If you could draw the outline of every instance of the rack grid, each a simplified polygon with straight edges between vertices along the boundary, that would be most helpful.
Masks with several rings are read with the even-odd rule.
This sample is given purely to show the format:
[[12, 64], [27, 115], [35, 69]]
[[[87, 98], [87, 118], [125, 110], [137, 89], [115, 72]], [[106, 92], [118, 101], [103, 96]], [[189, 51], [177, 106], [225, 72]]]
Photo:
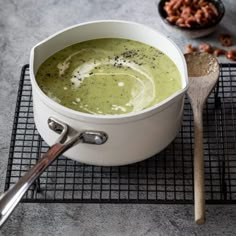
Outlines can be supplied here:
[[[181, 130], [175, 140], [162, 152], [144, 161], [130, 165], [117, 167], [106, 167], [86, 165], [60, 156], [41, 176], [31, 187], [24, 196], [21, 202], [70, 202], [93, 203], [174, 203], [193, 203], [193, 118], [191, 108], [187, 97], [185, 102], [183, 122]], [[219, 83], [207, 101], [203, 116], [204, 126], [205, 183], [206, 199], [208, 204], [229, 204], [236, 203], [236, 85], [236, 64], [221, 64]], [[48, 146], [41, 138], [35, 127], [33, 115], [32, 93], [29, 75], [29, 66], [25, 65], [22, 69], [17, 100], [11, 140], [5, 187], [5, 191], [19, 180], [31, 166], [35, 164], [40, 156], [47, 151]]]

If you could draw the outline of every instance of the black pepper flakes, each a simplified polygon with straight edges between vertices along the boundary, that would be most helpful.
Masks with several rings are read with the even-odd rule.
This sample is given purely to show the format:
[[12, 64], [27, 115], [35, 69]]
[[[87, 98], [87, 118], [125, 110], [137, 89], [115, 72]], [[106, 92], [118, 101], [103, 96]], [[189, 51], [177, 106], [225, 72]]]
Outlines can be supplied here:
[[127, 58], [132, 57], [137, 55], [137, 52], [134, 50], [128, 50], [130, 51], [126, 51], [121, 54], [123, 57]]

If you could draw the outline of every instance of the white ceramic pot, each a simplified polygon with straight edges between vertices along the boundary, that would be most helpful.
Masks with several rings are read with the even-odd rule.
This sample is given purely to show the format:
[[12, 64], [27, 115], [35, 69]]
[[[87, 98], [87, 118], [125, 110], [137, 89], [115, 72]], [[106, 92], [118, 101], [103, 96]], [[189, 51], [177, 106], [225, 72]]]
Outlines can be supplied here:
[[[107, 142], [102, 145], [78, 144], [66, 151], [64, 155], [74, 160], [89, 164], [105, 166], [122, 165], [133, 163], [143, 160], [163, 150], [175, 137], [181, 125], [184, 102], [184, 97], [188, 84], [186, 64], [184, 57], [179, 48], [170, 40], [160, 33], [150, 28], [140, 24], [122, 21], [108, 20], [110, 21], [98, 21], [80, 24], [66, 29], [55, 34], [38, 44], [32, 49], [30, 59], [30, 75], [33, 93], [33, 100], [35, 124], [41, 136], [50, 146], [55, 142], [59, 135], [48, 128], [48, 117], [54, 117], [62, 121], [70, 126], [70, 131], [74, 130], [79, 132], [85, 130], [93, 130], [104, 131], [108, 136]], [[79, 112], [65, 107], [57, 103], [45, 95], [39, 87], [35, 79], [35, 75], [40, 65], [49, 57], [56, 52], [70, 45], [80, 42], [98, 38], [122, 38], [139, 41], [155, 47], [170, 57], [175, 63], [180, 72], [182, 81], [182, 89], [166, 99], [162, 102], [142, 111], [120, 115], [93, 115]]]

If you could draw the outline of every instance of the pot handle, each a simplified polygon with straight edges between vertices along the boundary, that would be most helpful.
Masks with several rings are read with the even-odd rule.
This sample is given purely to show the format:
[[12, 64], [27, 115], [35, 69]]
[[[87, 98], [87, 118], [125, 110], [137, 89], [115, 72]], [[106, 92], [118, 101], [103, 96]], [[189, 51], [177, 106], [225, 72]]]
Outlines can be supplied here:
[[21, 199], [29, 188], [34, 182], [44, 171], [53, 161], [67, 150], [76, 144], [81, 142], [86, 143], [99, 145], [105, 143], [107, 139], [107, 135], [103, 132], [97, 131], [84, 131], [80, 133], [76, 133], [70, 138], [68, 138], [68, 132], [69, 128], [66, 124], [54, 118], [50, 117], [48, 120], [48, 124], [51, 129], [60, 134], [60, 136], [57, 141], [39, 160], [36, 165], [31, 168], [15, 185], [4, 193], [0, 198], [0, 228], [4, 224], [7, 219], [20, 201]]

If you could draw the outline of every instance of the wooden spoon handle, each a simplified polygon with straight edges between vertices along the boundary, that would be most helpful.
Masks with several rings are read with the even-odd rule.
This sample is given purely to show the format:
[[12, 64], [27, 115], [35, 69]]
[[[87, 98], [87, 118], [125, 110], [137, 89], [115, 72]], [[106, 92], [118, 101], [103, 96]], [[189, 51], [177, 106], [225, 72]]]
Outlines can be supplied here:
[[195, 222], [198, 224], [204, 224], [205, 220], [205, 205], [204, 174], [204, 163], [203, 142], [203, 134], [202, 113], [202, 109], [198, 109], [198, 110], [194, 112], [194, 165], [194, 193], [195, 215]]

